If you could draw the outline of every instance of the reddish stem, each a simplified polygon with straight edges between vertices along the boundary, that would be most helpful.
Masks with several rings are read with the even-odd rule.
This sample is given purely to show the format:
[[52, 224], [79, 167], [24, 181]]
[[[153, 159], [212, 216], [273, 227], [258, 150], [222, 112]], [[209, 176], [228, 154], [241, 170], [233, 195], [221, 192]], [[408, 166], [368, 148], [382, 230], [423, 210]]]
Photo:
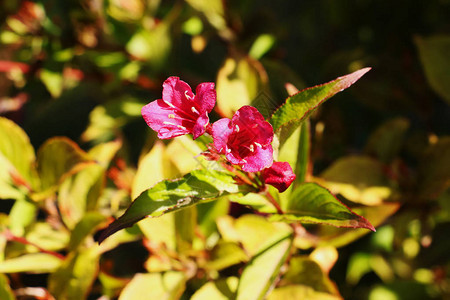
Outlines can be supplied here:
[[5, 235], [8, 241], [13, 241], [21, 243], [26, 245], [30, 245], [38, 249], [40, 252], [48, 254], [58, 258], [62, 260], [66, 259], [65, 258], [64, 256], [56, 252], [44, 249], [37, 245], [33, 243], [22, 237], [18, 237], [11, 233], [12, 232], [8, 229], [7, 228], [4, 232]]
[[264, 193], [269, 201], [276, 209], [278, 214], [284, 214], [284, 213], [281, 208], [279, 204], [273, 197], [267, 189]]
[[249, 178], [245, 176], [233, 167], [224, 162], [220, 162], [224, 168], [231, 172], [235, 175], [241, 180], [245, 183], [251, 186], [255, 185], [254, 184]]

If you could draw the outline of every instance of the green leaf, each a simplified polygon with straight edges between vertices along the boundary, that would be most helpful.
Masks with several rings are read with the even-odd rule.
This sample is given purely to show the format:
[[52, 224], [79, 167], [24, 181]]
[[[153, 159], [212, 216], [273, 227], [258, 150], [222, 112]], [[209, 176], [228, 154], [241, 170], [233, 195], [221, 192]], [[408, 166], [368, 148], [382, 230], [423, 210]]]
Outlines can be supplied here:
[[[27, 135], [18, 125], [6, 118], [0, 117], [0, 194], [0, 198], [8, 198], [9, 194], [6, 189], [11, 189], [13, 182], [11, 175], [14, 175], [19, 178], [31, 188], [35, 185], [36, 176], [34, 168], [35, 156], [34, 150]], [[3, 187], [5, 185], [5, 190]]]
[[15, 300], [16, 298], [10, 287], [8, 278], [6, 275], [2, 274], [0, 274], [0, 299], [5, 300]]
[[308, 286], [302, 285], [290, 285], [277, 288], [269, 295], [268, 300], [295, 300], [299, 299], [306, 300], [338, 300], [342, 299], [341, 297], [332, 295], [327, 293], [319, 292], [315, 291], [315, 290]]
[[90, 248], [81, 250], [77, 252], [71, 252], [65, 259], [60, 268], [50, 275], [48, 282], [48, 288], [50, 293], [57, 299], [77, 300], [80, 299], [85, 299], [91, 286], [95, 279], [98, 272], [99, 264], [99, 252], [98, 246], [91, 246]]
[[67, 176], [60, 185], [57, 202], [63, 221], [69, 228], [73, 228], [82, 218], [86, 211], [92, 211], [97, 209], [97, 203], [102, 191], [105, 179], [105, 169], [101, 166], [93, 163], [86, 166], [78, 172], [70, 176]]
[[249, 51], [249, 56], [254, 58], [258, 60], [262, 57], [272, 48], [276, 41], [275, 36], [270, 34], [260, 34], [256, 39], [252, 45]]
[[179, 299], [185, 288], [185, 276], [182, 272], [178, 272], [170, 271], [172, 272], [160, 273], [136, 274], [122, 292], [118, 300], [133, 300], [137, 299], [142, 300], [151, 300], [158, 299], [175, 300]]
[[110, 299], [114, 299], [119, 293], [126, 285], [128, 282], [128, 280], [124, 278], [120, 278], [110, 275], [105, 272], [100, 271], [99, 274], [98, 278], [101, 283], [102, 287], [102, 295], [104, 295]]
[[168, 160], [164, 156], [164, 152], [166, 148], [162, 142], [156, 142], [152, 149], [144, 156], [140, 159], [137, 171], [133, 180], [132, 186], [132, 190], [131, 195], [133, 199], [137, 198], [140, 194], [158, 182], [166, 178], [167, 172], [166, 170], [170, 168]]
[[436, 93], [449, 103], [450, 103], [450, 59], [449, 55], [450, 49], [450, 36], [446, 35], [436, 35], [428, 38], [416, 37], [415, 39], [415, 43], [418, 49], [420, 58], [427, 78], [430, 85]]
[[100, 242], [110, 235], [121, 229], [128, 227], [141, 220], [147, 216], [156, 217], [168, 212], [174, 211], [199, 203], [208, 201], [218, 197], [226, 193], [238, 193], [238, 187], [234, 182], [233, 176], [228, 173], [211, 170], [196, 170], [179, 179], [170, 181], [166, 180], [158, 183], [151, 188], [143, 192], [131, 205], [121, 217], [108, 226], [99, 239]]
[[304, 182], [306, 178], [311, 176], [312, 165], [309, 159], [310, 153], [310, 123], [308, 119], [300, 126], [294, 132], [286, 141], [279, 150], [278, 161], [285, 161], [289, 163], [293, 169], [296, 178], [289, 188], [283, 193], [279, 194], [281, 205], [288, 200], [294, 188]]
[[126, 45], [126, 50], [132, 55], [141, 60], [147, 61], [154, 68], [158, 69], [162, 67], [166, 61], [171, 50], [171, 44], [169, 26], [164, 22], [160, 22], [151, 30], [142, 29], [137, 31], [134, 34]]
[[318, 292], [322, 292], [330, 294], [337, 294], [338, 292], [334, 284], [322, 270], [319, 264], [313, 260], [307, 257], [303, 256], [298, 256], [290, 259], [289, 263], [289, 267], [287, 271], [284, 275], [282, 281], [286, 284], [298, 284], [308, 286], [312, 288]]
[[[64, 229], [60, 228], [56, 229], [48, 223], [42, 222], [37, 222], [28, 228], [25, 236], [26, 240], [32, 243], [41, 247], [46, 250], [53, 251], [59, 251], [64, 249], [67, 245], [69, 241], [69, 233]], [[27, 245], [26, 248], [28, 252], [34, 252], [38, 249], [31, 245]]]
[[40, 78], [53, 98], [57, 98], [62, 94], [63, 88], [63, 77], [62, 72], [58, 70], [59, 71], [44, 68], [40, 72]]
[[38, 210], [37, 206], [32, 202], [26, 199], [18, 199], [14, 204], [9, 214], [9, 222], [10, 228], [13, 233], [18, 236], [23, 236], [26, 227], [33, 223], [35, 220]]
[[319, 176], [325, 181], [318, 179], [317, 181], [335, 194], [339, 193], [349, 200], [357, 203], [361, 203], [367, 205], [375, 205], [379, 204], [389, 197], [392, 193], [388, 179], [385, 174], [384, 166], [378, 161], [370, 157], [364, 156], [349, 156], [338, 159]]
[[288, 255], [291, 247], [292, 241], [290, 237], [286, 237], [286, 238], [273, 245], [253, 258], [245, 267], [239, 281], [237, 292], [236, 300], [256, 300], [265, 299], [266, 295], [279, 275], [280, 269]]
[[45, 253], [35, 253], [33, 254], [27, 254], [17, 257], [9, 259], [0, 262], [0, 273], [16, 273], [20, 272], [35, 273], [47, 273], [55, 271], [63, 262], [61, 259], [49, 254]]
[[421, 158], [419, 168], [419, 195], [424, 199], [434, 199], [438, 197], [446, 190], [450, 187], [450, 136], [439, 138], [438, 142], [430, 146]]
[[410, 125], [408, 120], [404, 118], [395, 118], [385, 122], [374, 131], [369, 138], [365, 148], [365, 152], [371, 155], [374, 155], [384, 163], [388, 163], [392, 161], [396, 156], [400, 150], [403, 142], [404, 137]]
[[156, 218], [148, 218], [141, 220], [138, 224], [140, 229], [146, 238], [150, 240], [156, 245], [175, 251], [176, 249], [176, 231], [174, 218], [174, 214], [166, 214]]
[[102, 224], [106, 221], [106, 217], [101, 214], [97, 212], [87, 212], [80, 221], [76, 224], [71, 233], [70, 240], [68, 247], [69, 250], [75, 250], [89, 235], [93, 233], [98, 226]]
[[181, 254], [187, 253], [191, 251], [193, 243], [195, 236], [195, 231], [197, 224], [197, 213], [196, 206], [191, 206], [184, 209], [174, 212], [175, 230], [176, 243], [177, 247], [177, 252]]
[[315, 109], [322, 104], [329, 98], [341, 91], [349, 87], [362, 77], [366, 73], [371, 69], [369, 68], [364, 68], [355, 72], [338, 78], [330, 82], [303, 90], [287, 98], [285, 103], [275, 111], [269, 121], [272, 125], [280, 141], [280, 145], [283, 145], [286, 140], [295, 130]]
[[227, 197], [221, 197], [216, 201], [210, 202], [197, 205], [198, 219], [199, 226], [202, 233], [207, 238], [217, 230], [216, 223], [217, 218], [228, 214], [230, 203]]
[[[339, 228], [328, 226], [320, 226], [317, 231], [317, 235], [319, 239], [317, 246], [328, 246], [341, 247], [346, 245], [369, 233], [366, 229], [362, 228], [352, 229], [354, 228]], [[391, 216], [399, 209], [400, 205], [399, 203], [383, 203], [382, 205], [358, 208], [354, 208], [354, 211], [359, 214], [366, 216], [366, 218], [370, 219], [372, 224], [376, 227], [380, 226], [387, 218]]]
[[244, 215], [235, 221], [234, 227], [235, 231], [239, 236], [240, 241], [245, 249], [251, 256], [255, 256], [269, 248], [280, 241], [285, 239], [293, 233], [291, 227], [284, 223], [276, 223], [267, 221], [265, 218], [257, 215]]
[[198, 290], [192, 296], [191, 300], [212, 300], [210, 299], [219, 300], [225, 300], [234, 299], [238, 284], [239, 281], [237, 277], [227, 277], [229, 278], [219, 280], [212, 282], [208, 282], [205, 284]]
[[223, 2], [219, 0], [187, 0], [188, 4], [191, 5], [195, 9], [203, 13], [207, 19], [210, 24], [218, 30], [222, 31], [226, 30], [227, 26], [225, 18], [225, 11]]
[[82, 150], [81, 150], [77, 144], [67, 138], [61, 137], [57, 137], [48, 140], [39, 148], [37, 161], [38, 165], [38, 172], [41, 179], [41, 187], [43, 191], [53, 187], [59, 184], [63, 177], [63, 176], [72, 171], [73, 172], [75, 167], [81, 163], [89, 162], [91, 160], [87, 154]]
[[364, 218], [354, 213], [326, 189], [315, 183], [304, 183], [298, 187], [293, 191], [291, 199], [283, 209], [284, 215], [273, 215], [272, 220], [281, 220], [289, 222], [318, 223], [330, 225], [338, 227], [365, 228], [375, 231], [375, 228]]
[[122, 146], [122, 142], [120, 140], [116, 140], [110, 142], [99, 144], [92, 148], [88, 151], [88, 155], [94, 160], [98, 163], [104, 168], [106, 169], [116, 154]]
[[236, 56], [234, 57], [228, 57], [219, 71], [217, 75], [217, 84], [216, 88], [217, 92], [217, 109], [219, 109], [223, 115], [230, 117], [240, 108], [245, 105], [250, 105], [251, 102], [261, 94], [267, 81], [267, 77], [262, 66], [256, 61], [244, 56]]
[[276, 208], [270, 203], [266, 197], [258, 193], [249, 193], [245, 195], [239, 194], [233, 194], [226, 197], [228, 200], [242, 205], [249, 206], [259, 212], [266, 213], [276, 213]]
[[205, 269], [210, 270], [221, 270], [236, 264], [247, 261], [249, 259], [247, 255], [243, 250], [237, 243], [231, 242], [219, 242], [212, 250], [210, 254], [210, 260], [205, 264]]

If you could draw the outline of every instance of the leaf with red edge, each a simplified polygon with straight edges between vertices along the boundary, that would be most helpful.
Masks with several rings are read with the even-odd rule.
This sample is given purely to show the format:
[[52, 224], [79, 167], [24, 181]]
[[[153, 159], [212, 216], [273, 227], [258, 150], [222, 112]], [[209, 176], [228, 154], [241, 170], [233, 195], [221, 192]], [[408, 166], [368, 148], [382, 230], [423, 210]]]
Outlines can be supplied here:
[[286, 102], [275, 111], [269, 120], [273, 127], [276, 134], [279, 138], [281, 146], [295, 130], [315, 109], [329, 98], [352, 85], [372, 68], [364, 68], [350, 74], [343, 76], [324, 84], [305, 89], [287, 98]]
[[375, 231], [375, 229], [370, 222], [363, 217], [358, 215], [353, 212], [325, 188], [315, 183], [304, 183], [296, 188], [293, 192], [289, 200], [283, 208], [284, 214], [280, 215], [273, 215], [271, 219], [292, 222], [324, 224], [340, 227], [364, 228]]

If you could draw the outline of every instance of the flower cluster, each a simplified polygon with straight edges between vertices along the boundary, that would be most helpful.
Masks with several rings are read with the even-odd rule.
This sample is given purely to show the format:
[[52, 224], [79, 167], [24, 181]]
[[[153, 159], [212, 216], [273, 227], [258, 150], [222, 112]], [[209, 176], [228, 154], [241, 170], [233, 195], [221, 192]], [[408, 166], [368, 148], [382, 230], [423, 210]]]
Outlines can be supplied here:
[[262, 171], [262, 178], [265, 183], [275, 186], [281, 192], [285, 191], [294, 180], [295, 176], [290, 165], [285, 162], [273, 162], [273, 149], [271, 144], [274, 136], [273, 128], [255, 108], [250, 106], [243, 106], [236, 112], [231, 119], [223, 118], [210, 125], [208, 115], [215, 106], [216, 94], [213, 83], [202, 83], [198, 85], [194, 94], [188, 84], [177, 77], [169, 77], [163, 84], [162, 98], [149, 103], [142, 108], [142, 115], [148, 126], [158, 132], [159, 139], [167, 139], [191, 133], [195, 139], [207, 132], [213, 136], [213, 146], [216, 152], [224, 155], [228, 162], [241, 168], [244, 172], [257, 172]]

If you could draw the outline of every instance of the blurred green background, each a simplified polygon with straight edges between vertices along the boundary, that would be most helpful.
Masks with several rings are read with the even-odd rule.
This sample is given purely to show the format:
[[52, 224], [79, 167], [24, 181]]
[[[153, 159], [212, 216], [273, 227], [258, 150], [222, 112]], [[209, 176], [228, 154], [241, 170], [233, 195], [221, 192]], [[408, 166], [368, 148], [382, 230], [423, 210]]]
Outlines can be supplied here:
[[[329, 275], [344, 299], [450, 299], [450, 241], [450, 105], [450, 0], [314, 0], [285, 1], [245, 0], [237, 1], [203, 0], [169, 1], [153, 0], [15, 1], [0, 2], [0, 116], [8, 118], [23, 128], [36, 152], [50, 137], [65, 136], [74, 141], [84, 150], [120, 139], [119, 161], [114, 161], [116, 176], [109, 174], [108, 180], [128, 182], [135, 172], [141, 154], [145, 153], [155, 144], [156, 134], [147, 127], [140, 114], [142, 105], [161, 97], [162, 82], [169, 76], [178, 76], [193, 87], [202, 82], [216, 82], [218, 105], [211, 117], [213, 121], [224, 115], [228, 116], [240, 106], [252, 103], [272, 110], [289, 96], [286, 82], [300, 89], [323, 83], [366, 66], [373, 68], [363, 79], [325, 104], [311, 117], [313, 174], [334, 182], [348, 166], [349, 155], [365, 155], [377, 159], [392, 191], [382, 201], [398, 203], [398, 207], [391, 212], [379, 202], [360, 198], [359, 203], [378, 206], [383, 217], [375, 233], [332, 244], [338, 247], [338, 258]], [[129, 276], [142, 270], [147, 253], [140, 243], [119, 246], [119, 256], [128, 251], [137, 251], [133, 267], [125, 267], [120, 275]], [[8, 278], [13, 288], [47, 285], [41, 275], [19, 275], [13, 272]], [[1, 216], [7, 216], [15, 203], [9, 196], [0, 201]], [[366, 174], [364, 168], [350, 179], [340, 178], [342, 182], [358, 187], [358, 177]], [[48, 209], [42, 205], [33, 222], [45, 220]], [[352, 198], [341, 185], [338, 190], [347, 200]], [[102, 294], [94, 289], [89, 295], [93, 299]], [[312, 232], [320, 232], [319, 228], [311, 227]], [[1, 260], [9, 256], [7, 249]]]

